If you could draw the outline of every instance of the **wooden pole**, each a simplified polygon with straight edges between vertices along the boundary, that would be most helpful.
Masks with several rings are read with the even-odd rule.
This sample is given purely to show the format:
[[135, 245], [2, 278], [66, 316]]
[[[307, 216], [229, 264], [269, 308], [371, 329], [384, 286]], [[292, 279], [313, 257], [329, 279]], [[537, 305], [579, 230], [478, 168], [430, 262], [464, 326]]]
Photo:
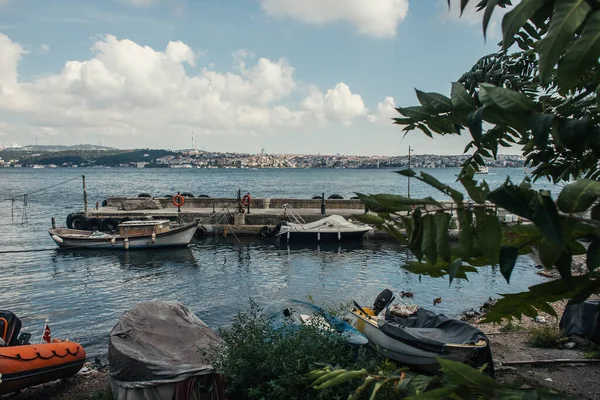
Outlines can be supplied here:
[[55, 218], [53, 216], [51, 219], [51, 225], [53, 229], [57, 229], [56, 228]]
[[84, 213], [87, 217], [88, 213], [88, 200], [86, 186], [86, 182], [85, 175], [82, 175], [83, 187], [84, 205]]

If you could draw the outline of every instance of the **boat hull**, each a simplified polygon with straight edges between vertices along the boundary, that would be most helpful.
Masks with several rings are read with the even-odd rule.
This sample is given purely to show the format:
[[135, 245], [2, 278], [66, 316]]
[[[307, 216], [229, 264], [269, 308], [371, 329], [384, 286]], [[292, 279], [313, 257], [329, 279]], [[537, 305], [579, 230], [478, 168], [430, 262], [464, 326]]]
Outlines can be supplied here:
[[37, 385], [54, 380], [68, 377], [77, 373], [85, 363], [86, 355], [85, 350], [79, 344], [72, 342], [62, 342], [45, 344], [0, 347], [0, 371], [2, 382], [0, 386], [0, 395], [15, 392], [31, 386]]
[[486, 349], [488, 346], [449, 345], [445, 347], [443, 353], [431, 352], [416, 348], [393, 338], [387, 335], [379, 329], [376, 317], [366, 316], [360, 312], [353, 310], [349, 310], [345, 319], [355, 328], [366, 336], [369, 341], [369, 345], [381, 354], [389, 358], [402, 363], [416, 366], [423, 370], [434, 373], [438, 371], [440, 367], [435, 357], [440, 357], [459, 362], [465, 363], [477, 357], [478, 353]]
[[194, 223], [179, 228], [173, 229], [167, 232], [156, 234], [154, 238], [150, 235], [139, 235], [126, 237], [117, 235], [109, 235], [107, 234], [96, 237], [92, 235], [86, 236], [63, 233], [70, 230], [60, 229], [50, 229], [49, 233], [51, 237], [60, 248], [95, 249], [118, 249], [125, 250], [144, 249], [174, 247], [186, 247], [192, 240], [196, 231], [198, 223]]
[[344, 232], [338, 231], [331, 232], [323, 231], [318, 232], [312, 231], [289, 231], [280, 233], [279, 238], [288, 242], [315, 243], [333, 243], [343, 241], [352, 241], [359, 240], [372, 229], [364, 229], [359, 231]]

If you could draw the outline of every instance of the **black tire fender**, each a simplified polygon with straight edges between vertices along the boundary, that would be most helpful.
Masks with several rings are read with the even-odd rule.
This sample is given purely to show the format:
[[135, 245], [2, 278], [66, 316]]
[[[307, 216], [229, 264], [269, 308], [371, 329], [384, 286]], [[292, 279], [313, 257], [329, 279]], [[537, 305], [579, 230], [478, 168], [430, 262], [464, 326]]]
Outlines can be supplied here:
[[328, 199], [337, 199], [341, 200], [345, 198], [344, 197], [338, 194], [333, 194], [329, 196]]
[[103, 219], [97, 218], [90, 218], [89, 220], [88, 218], [87, 229], [88, 230], [95, 231], [99, 231], [102, 229], [102, 225]]
[[71, 221], [72, 229], [85, 230], [86, 230], [87, 226], [88, 226], [88, 222], [87, 218], [83, 215], [74, 215]]
[[102, 231], [104, 231], [111, 232], [116, 230], [118, 225], [118, 223], [116, 219], [112, 218], [106, 218], [102, 220], [101, 227]]
[[153, 197], [148, 193], [142, 193], [137, 196], [139, 197]]

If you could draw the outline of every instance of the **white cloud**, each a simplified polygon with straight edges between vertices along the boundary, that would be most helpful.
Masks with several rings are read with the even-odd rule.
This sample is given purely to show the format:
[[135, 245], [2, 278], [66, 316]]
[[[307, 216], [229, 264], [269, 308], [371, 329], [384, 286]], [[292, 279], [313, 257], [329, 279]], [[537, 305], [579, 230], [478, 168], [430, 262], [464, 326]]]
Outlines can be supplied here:
[[43, 54], [47, 54], [50, 50], [50, 49], [49, 45], [45, 44], [41, 44], [39, 48], [35, 50], [39, 53]]
[[346, 21], [355, 26], [360, 34], [381, 38], [395, 36], [397, 27], [406, 17], [408, 10], [408, 0], [284, 0], [260, 0], [263, 11], [274, 17], [290, 17], [306, 23], [318, 24], [318, 25], [336, 21]]
[[[177, 147], [172, 140], [172, 133], [187, 133], [190, 126], [195, 126], [197, 133], [210, 132], [222, 135], [261, 134], [318, 127], [330, 123], [350, 124], [352, 120], [366, 115], [367, 110], [360, 95], [352, 93], [348, 85], [340, 82], [324, 93], [313, 87], [307, 98], [295, 108], [291, 104], [295, 94], [303, 93], [303, 86], [294, 80], [294, 69], [285, 59], [273, 60], [261, 58], [236, 73], [216, 71], [205, 67], [193, 71], [197, 61], [197, 54], [184, 42], [169, 42], [164, 51], [158, 51], [126, 39], [121, 40], [111, 35], [104, 36], [93, 45], [91, 59], [67, 61], [60, 72], [25, 82], [18, 80], [18, 66], [25, 51], [21, 45], [0, 34], [0, 116], [22, 115], [27, 122], [21, 127], [23, 132], [31, 132], [30, 128], [43, 134], [69, 138], [75, 138], [96, 142], [102, 134], [117, 136], [121, 147], [139, 146], [144, 143], [159, 143], [164, 147]], [[249, 58], [251, 52], [235, 52], [238, 57]]]
[[156, 0], [125, 0], [126, 2], [131, 4], [135, 6], [142, 7], [146, 7], [154, 4], [158, 1]]
[[377, 108], [377, 112], [374, 114], [368, 114], [367, 119], [372, 123], [382, 125], [392, 126], [392, 122], [391, 119], [395, 117], [399, 117], [399, 115], [395, 108], [396, 108], [395, 102], [393, 97], [387, 96], [383, 102], [379, 102]]

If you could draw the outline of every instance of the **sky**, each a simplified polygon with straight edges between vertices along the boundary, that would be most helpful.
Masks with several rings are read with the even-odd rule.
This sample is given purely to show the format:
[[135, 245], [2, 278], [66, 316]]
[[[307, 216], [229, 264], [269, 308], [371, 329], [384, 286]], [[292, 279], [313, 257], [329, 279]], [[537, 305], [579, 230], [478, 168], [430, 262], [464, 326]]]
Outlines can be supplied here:
[[415, 154], [461, 154], [470, 136], [437, 136], [432, 140], [417, 130], [404, 135], [402, 127], [392, 124], [391, 118], [399, 115], [393, 107], [418, 105], [414, 89], [449, 94], [451, 82], [456, 80], [482, 56], [496, 51], [500, 36], [500, 12], [493, 16], [487, 42], [483, 39], [480, 16], [470, 6], [459, 19], [457, 0], [450, 11], [445, 0], [55, 0], [0, 0], [0, 143], [52, 145], [94, 144], [122, 148], [192, 148], [192, 135], [199, 150], [307, 154], [406, 155], [410, 145]]

